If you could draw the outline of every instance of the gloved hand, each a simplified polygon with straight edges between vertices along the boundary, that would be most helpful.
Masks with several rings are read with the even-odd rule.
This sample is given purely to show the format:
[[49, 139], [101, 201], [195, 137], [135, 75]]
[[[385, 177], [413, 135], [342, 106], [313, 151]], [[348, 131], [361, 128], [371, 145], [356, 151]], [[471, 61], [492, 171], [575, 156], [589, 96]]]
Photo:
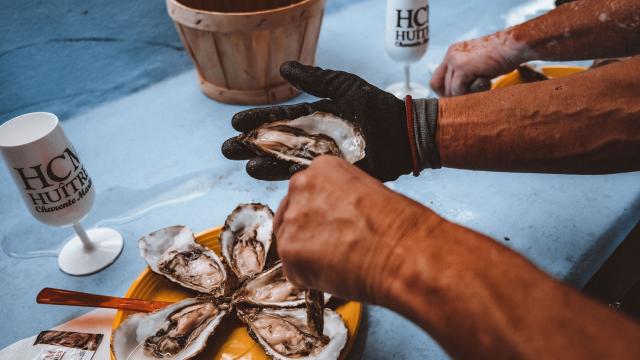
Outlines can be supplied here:
[[435, 71], [429, 85], [441, 96], [456, 96], [463, 95], [471, 91], [470, 86], [479, 79], [487, 80], [514, 70], [520, 64], [527, 61], [527, 56], [526, 46], [513, 40], [508, 30], [472, 40], [456, 43], [450, 46], [442, 62]]
[[[284, 78], [299, 89], [315, 96], [326, 99], [311, 103], [251, 109], [236, 114], [232, 119], [232, 126], [237, 130], [244, 133], [248, 132], [267, 122], [300, 117], [318, 111], [331, 113], [353, 123], [362, 130], [366, 144], [366, 157], [356, 164], [371, 175], [382, 181], [394, 180], [403, 174], [409, 173], [412, 169], [411, 149], [408, 141], [405, 103], [391, 94], [381, 90], [353, 74], [303, 65], [297, 62], [287, 62], [282, 65], [281, 73]], [[230, 138], [222, 145], [222, 152], [227, 158], [235, 160], [249, 159], [246, 168], [248, 174], [254, 178], [266, 180], [279, 180], [286, 179], [305, 167], [288, 162], [258, 155], [235, 138]]]

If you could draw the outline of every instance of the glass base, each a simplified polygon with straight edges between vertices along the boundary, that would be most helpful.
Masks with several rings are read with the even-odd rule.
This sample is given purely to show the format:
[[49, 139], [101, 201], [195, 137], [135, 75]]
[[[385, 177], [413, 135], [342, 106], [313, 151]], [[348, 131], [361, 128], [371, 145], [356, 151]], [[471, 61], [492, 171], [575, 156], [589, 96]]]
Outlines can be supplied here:
[[107, 228], [97, 228], [86, 231], [93, 245], [93, 249], [87, 250], [78, 236], [75, 236], [65, 244], [58, 256], [58, 264], [60, 269], [64, 272], [71, 275], [88, 275], [99, 271], [107, 267], [113, 263], [121, 253], [123, 246], [123, 238], [117, 231]]
[[384, 90], [403, 100], [406, 95], [410, 95], [414, 98], [427, 98], [431, 93], [428, 87], [425, 86], [418, 83], [411, 82], [408, 89], [403, 81], [391, 84]]

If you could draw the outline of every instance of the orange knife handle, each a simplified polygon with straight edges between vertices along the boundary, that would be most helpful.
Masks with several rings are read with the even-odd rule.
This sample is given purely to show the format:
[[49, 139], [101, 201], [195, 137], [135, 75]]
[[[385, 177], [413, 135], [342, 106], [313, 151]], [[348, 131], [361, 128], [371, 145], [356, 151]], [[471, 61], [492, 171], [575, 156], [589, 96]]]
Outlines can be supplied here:
[[38, 293], [36, 300], [38, 304], [44, 304], [78, 306], [104, 308], [109, 308], [145, 312], [151, 312], [165, 307], [171, 304], [167, 302], [131, 299], [92, 294], [81, 292], [60, 289], [48, 288], [44, 288]]

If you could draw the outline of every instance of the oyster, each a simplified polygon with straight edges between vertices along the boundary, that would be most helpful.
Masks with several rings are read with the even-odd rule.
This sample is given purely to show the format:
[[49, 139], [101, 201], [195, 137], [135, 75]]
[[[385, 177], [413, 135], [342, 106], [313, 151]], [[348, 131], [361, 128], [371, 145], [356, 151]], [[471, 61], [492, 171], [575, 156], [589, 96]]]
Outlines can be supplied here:
[[111, 348], [116, 360], [133, 359], [148, 359], [169, 358], [175, 360], [183, 360], [192, 358], [205, 348], [207, 340], [227, 313], [227, 306], [219, 305], [207, 299], [188, 298], [158, 311], [148, 314], [135, 314], [130, 316], [113, 332]]
[[237, 311], [239, 317], [247, 326], [250, 334], [264, 349], [266, 353], [274, 359], [280, 360], [297, 359], [337, 359], [348, 338], [347, 328], [339, 314], [329, 309], [324, 309], [323, 324], [323, 334], [318, 334], [313, 327], [307, 321], [307, 312], [305, 308], [271, 309], [267, 308], [261, 309], [257, 308], [239, 309]]
[[[234, 293], [233, 303], [239, 303], [250, 306], [267, 307], [300, 307], [305, 305], [305, 291], [294, 286], [285, 276], [281, 263], [279, 262], [270, 269], [249, 280], [239, 289]], [[324, 298], [325, 304], [331, 298], [331, 294], [325, 293]]]
[[267, 260], [267, 256], [273, 239], [272, 229], [273, 213], [267, 205], [255, 204], [242, 204], [235, 208], [226, 220], [220, 236], [221, 250], [223, 256], [230, 268], [241, 282], [263, 271]]
[[196, 243], [193, 232], [187, 227], [178, 225], [161, 229], [141, 238], [138, 243], [141, 255], [147, 262], [152, 271], [162, 275], [179, 284], [190, 289], [216, 296], [224, 296], [227, 285], [227, 276], [225, 268], [220, 258], [211, 250]]
[[265, 124], [246, 134], [241, 135], [237, 138], [259, 153], [267, 154], [280, 159], [304, 165], [310, 164], [313, 159], [320, 155], [332, 155], [341, 157], [351, 163], [355, 163], [365, 157], [365, 140], [360, 130], [350, 123], [330, 113], [316, 112], [315, 113], [290, 120], [281, 120]]

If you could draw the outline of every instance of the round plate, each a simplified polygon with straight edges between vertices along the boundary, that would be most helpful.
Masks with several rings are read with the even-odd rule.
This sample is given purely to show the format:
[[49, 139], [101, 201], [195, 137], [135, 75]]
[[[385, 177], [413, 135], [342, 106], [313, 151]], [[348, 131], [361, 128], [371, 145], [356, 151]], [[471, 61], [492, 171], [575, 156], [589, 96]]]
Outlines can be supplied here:
[[[539, 70], [552, 79], [555, 78], [565, 77], [579, 72], [585, 71], [587, 69], [585, 67], [575, 66], [546, 66], [537, 69]], [[522, 83], [518, 72], [519, 71], [515, 70], [510, 73], [496, 78], [492, 85], [492, 89], [502, 88]]]
[[[262, 349], [249, 335], [244, 326], [235, 316], [226, 316], [209, 340], [206, 350], [193, 359], [204, 360], [223, 359], [227, 360], [232, 359], [244, 360], [269, 359]], [[162, 276], [154, 273], [147, 267], [132, 284], [126, 294], [126, 298], [166, 301], [177, 301], [189, 297], [193, 297], [194, 293], [173, 283]], [[340, 359], [346, 359], [348, 353], [353, 345], [361, 321], [362, 303], [350, 301], [348, 302], [340, 302], [336, 310], [342, 317], [348, 329], [349, 339], [341, 354]], [[220, 254], [219, 239], [221, 227], [210, 229], [196, 235], [196, 241]], [[132, 312], [118, 310], [112, 325], [112, 329], [116, 329]], [[115, 359], [112, 352], [110, 358]], [[332, 299], [331, 304], [337, 299]]]

